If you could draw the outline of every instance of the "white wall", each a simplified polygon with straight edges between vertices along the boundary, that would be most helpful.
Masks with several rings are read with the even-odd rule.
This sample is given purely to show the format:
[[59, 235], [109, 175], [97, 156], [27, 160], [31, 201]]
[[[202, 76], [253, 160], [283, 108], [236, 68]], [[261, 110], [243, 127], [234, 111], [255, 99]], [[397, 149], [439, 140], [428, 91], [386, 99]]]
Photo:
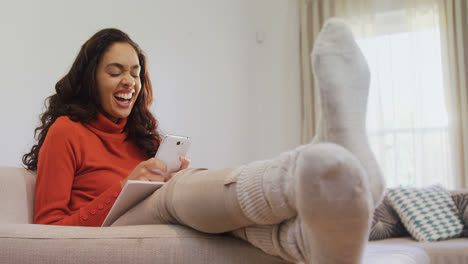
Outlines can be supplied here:
[[[214, 168], [235, 165], [262, 158], [266, 158], [299, 144], [300, 134], [297, 3], [291, 0], [197, 0], [107, 1], [20, 0], [1, 3], [0, 16], [0, 74], [2, 97], [0, 108], [1, 135], [0, 140], [0, 165], [21, 166], [21, 157], [33, 144], [33, 130], [39, 123], [39, 115], [43, 110], [44, 99], [54, 92], [54, 85], [69, 69], [82, 43], [98, 30], [107, 27], [117, 27], [128, 33], [146, 52], [155, 95], [152, 111], [158, 119], [163, 132], [193, 136], [193, 144], [191, 152], [192, 166]], [[265, 38], [262, 43], [257, 42], [257, 32]]]

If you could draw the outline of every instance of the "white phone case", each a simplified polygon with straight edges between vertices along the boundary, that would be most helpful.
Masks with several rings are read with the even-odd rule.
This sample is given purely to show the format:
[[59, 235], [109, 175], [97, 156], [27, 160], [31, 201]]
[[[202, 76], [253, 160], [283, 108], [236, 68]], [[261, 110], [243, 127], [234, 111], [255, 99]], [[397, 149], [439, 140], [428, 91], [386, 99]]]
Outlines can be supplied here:
[[160, 160], [164, 162], [167, 168], [167, 172], [165, 173], [158, 171], [166, 180], [169, 175], [172, 172], [179, 170], [181, 163], [179, 159], [180, 156], [186, 156], [189, 149], [191, 143], [191, 139], [189, 137], [173, 135], [165, 135], [161, 143], [155, 156], [155, 158]]

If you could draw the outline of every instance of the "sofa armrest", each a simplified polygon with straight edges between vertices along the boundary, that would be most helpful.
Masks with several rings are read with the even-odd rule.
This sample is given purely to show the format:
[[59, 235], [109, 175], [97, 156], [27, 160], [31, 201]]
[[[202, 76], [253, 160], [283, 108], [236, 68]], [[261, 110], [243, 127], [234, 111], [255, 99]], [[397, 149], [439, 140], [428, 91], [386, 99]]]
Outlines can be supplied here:
[[34, 189], [36, 175], [23, 168], [5, 167], [0, 166], [0, 223], [16, 223], [20, 224], [25, 223], [33, 223]]

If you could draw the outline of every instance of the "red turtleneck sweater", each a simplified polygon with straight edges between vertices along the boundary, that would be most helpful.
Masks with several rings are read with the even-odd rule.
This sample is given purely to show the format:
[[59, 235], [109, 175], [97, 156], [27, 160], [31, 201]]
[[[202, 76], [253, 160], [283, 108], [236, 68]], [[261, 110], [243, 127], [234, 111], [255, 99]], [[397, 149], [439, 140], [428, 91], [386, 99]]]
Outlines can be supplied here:
[[50, 128], [39, 153], [37, 176], [35, 191], [34, 223], [39, 224], [71, 225], [78, 226], [101, 226], [110, 209], [121, 191], [120, 181], [127, 177], [140, 162], [147, 159], [145, 152], [137, 147], [132, 141], [125, 141], [127, 134], [123, 131], [127, 120], [122, 118], [119, 123], [115, 124], [98, 112], [96, 119], [84, 125], [79, 122], [75, 122], [64, 116], [58, 118]]

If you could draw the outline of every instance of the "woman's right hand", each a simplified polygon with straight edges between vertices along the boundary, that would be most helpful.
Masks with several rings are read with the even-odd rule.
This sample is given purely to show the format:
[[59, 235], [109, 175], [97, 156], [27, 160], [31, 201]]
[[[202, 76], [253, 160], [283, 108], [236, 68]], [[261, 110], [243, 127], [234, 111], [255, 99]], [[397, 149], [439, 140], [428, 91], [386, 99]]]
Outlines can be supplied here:
[[151, 158], [138, 164], [128, 177], [126, 177], [121, 183], [122, 189], [128, 180], [152, 181], [164, 182], [165, 181], [164, 177], [157, 172], [153, 171], [157, 169], [164, 173], [166, 172], [166, 165], [161, 161], [154, 158]]

